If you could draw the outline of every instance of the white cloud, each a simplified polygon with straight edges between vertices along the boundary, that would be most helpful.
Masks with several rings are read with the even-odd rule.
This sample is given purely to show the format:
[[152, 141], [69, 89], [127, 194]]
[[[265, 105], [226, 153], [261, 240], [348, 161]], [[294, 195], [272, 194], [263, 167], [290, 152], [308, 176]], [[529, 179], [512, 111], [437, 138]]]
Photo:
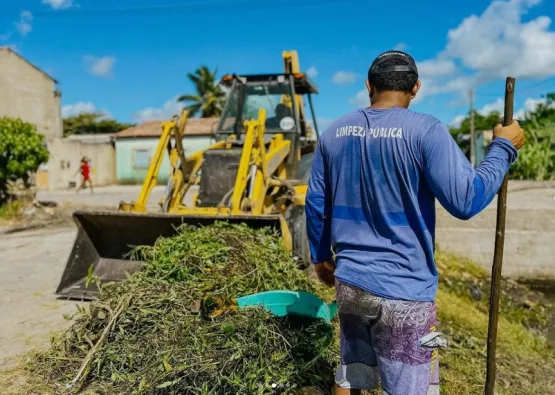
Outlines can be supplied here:
[[494, 111], [496, 111], [502, 114], [504, 111], [504, 100], [503, 98], [499, 98], [492, 102], [487, 104], [482, 107], [481, 109], [477, 110], [478, 113], [485, 116], [489, 114]]
[[316, 78], [318, 75], [318, 70], [313, 66], [312, 66], [307, 69], [306, 73], [309, 78]]
[[462, 122], [466, 117], [465, 115], [457, 115], [449, 124], [449, 126], [456, 128], [459, 128]]
[[[491, 112], [496, 111], [502, 115], [504, 111], [504, 98], [498, 98], [494, 101], [486, 104], [480, 108], [475, 111], [483, 116], [488, 116]], [[469, 115], [466, 114], [464, 115], [457, 115], [449, 124], [450, 126], [458, 128], [463, 120]]]
[[181, 103], [177, 101], [177, 97], [165, 102], [162, 108], [148, 107], [135, 113], [133, 116], [133, 121], [137, 123], [142, 123], [154, 120], [168, 120], [174, 116], [180, 114], [183, 107]]
[[[546, 104], [546, 99], [544, 98], [529, 98], [525, 100], [523, 107], [516, 112], [515, 111], [514, 118], [521, 120], [525, 118], [526, 113], [534, 111], [538, 106], [540, 104]], [[554, 103], [549, 107], [555, 108], [555, 103]]]
[[[527, 98], [524, 103], [522, 107], [514, 113], [514, 118], [519, 120], [523, 120], [526, 114], [533, 111], [537, 108], [540, 103], [546, 103], [546, 98]], [[486, 104], [476, 111], [483, 116], [489, 115], [492, 111], [498, 111], [502, 116], [504, 111], [504, 99], [500, 97], [494, 101]], [[466, 115], [457, 115], [449, 124], [454, 127], [459, 127], [461, 122], [468, 116]], [[555, 108], [555, 102], [552, 107]]]
[[370, 101], [369, 94], [367, 89], [362, 89], [356, 93], [356, 95], [349, 100], [349, 104], [358, 108], [363, 107], [367, 107], [370, 105]]
[[455, 92], [466, 98], [468, 89], [484, 83], [491, 82], [509, 75], [518, 78], [542, 78], [555, 76], [555, 32], [551, 28], [551, 19], [547, 16], [542, 16], [523, 22], [523, 17], [533, 7], [540, 3], [540, 0], [495, 0], [479, 15], [472, 15], [466, 18], [456, 27], [448, 31], [446, 47], [434, 58], [418, 62], [419, 73], [422, 81], [422, 88], [414, 103], [421, 101], [426, 97], [439, 94]]
[[401, 42], [400, 43], [396, 44], [393, 49], [399, 51], [406, 51], [408, 47], [407, 43]]
[[115, 57], [108, 56], [102, 57], [96, 57], [87, 55], [83, 57], [84, 64], [89, 73], [95, 76], [104, 77], [108, 77], [113, 75], [113, 69], [116, 61]]
[[[411, 102], [411, 104], [417, 104], [423, 101], [425, 97], [431, 96], [444, 93], [457, 92], [463, 92], [466, 94], [468, 87], [474, 85], [474, 77], [464, 76], [460, 76], [444, 82], [440, 83], [433, 78], [427, 77], [420, 78], [421, 82], [421, 87], [415, 98]], [[367, 89], [362, 89], [356, 93], [356, 95], [349, 100], [349, 104], [358, 107], [365, 107], [369, 105], [369, 97]]]
[[[555, 32], [551, 26], [552, 19], [547, 16], [540, 16], [523, 21], [523, 17], [542, 0], [493, 0], [481, 14], [468, 16], [457, 26], [447, 32], [447, 44], [434, 59], [428, 59], [418, 63], [422, 84], [421, 90], [414, 101], [415, 104], [429, 96], [447, 93], [458, 93], [467, 97], [467, 89], [500, 79], [510, 75], [516, 78], [543, 78], [555, 76]], [[360, 91], [357, 97], [364, 101], [364, 96]], [[356, 96], [350, 102], [356, 101]]]
[[511, 75], [517, 78], [532, 77], [547, 77], [555, 74], [555, 32], [550, 31], [551, 19], [547, 16], [540, 16], [527, 22], [522, 22], [522, 17], [533, 7], [540, 3], [540, 0], [513, 0], [505, 1], [495, 0], [489, 6], [480, 16], [472, 15], [463, 20], [458, 27], [448, 32], [448, 43], [444, 51], [444, 55], [453, 58], [459, 59], [465, 67], [475, 70], [485, 78], [490, 79], [500, 78]]
[[[67, 105], [62, 106], [62, 117], [64, 118], [78, 115], [84, 113], [92, 113], [97, 111], [95, 105], [91, 102], [86, 102], [80, 101], [73, 104]], [[112, 118], [112, 115], [108, 111], [102, 110], [104, 111], [99, 111], [105, 115], [101, 118], [107, 119], [105, 118]]]
[[332, 81], [337, 84], [350, 84], [355, 82], [359, 76], [357, 73], [346, 71], [337, 71], [332, 78]]
[[428, 61], [417, 62], [417, 66], [420, 77], [431, 77], [447, 75], [453, 74], [456, 70], [456, 65], [452, 60], [444, 59], [433, 59]]
[[89, 102], [79, 102], [69, 105], [64, 105], [62, 108], [62, 115], [64, 118], [67, 117], [77, 115], [81, 113], [90, 113], [95, 111], [95, 107], [93, 103]]
[[412, 102], [412, 104], [416, 104], [422, 101], [426, 97], [441, 94], [456, 92], [460, 94], [467, 100], [468, 94], [468, 89], [476, 84], [476, 76], [464, 76], [466, 75], [459, 76], [453, 75], [446, 79], [427, 77], [420, 78], [422, 85], [416, 97]]
[[72, 0], [42, 0], [42, 4], [49, 5], [55, 10], [66, 9], [74, 7], [75, 5]]
[[[546, 98], [527, 98], [524, 103], [522, 108], [514, 112], [514, 118], [519, 119], [524, 119], [526, 113], [534, 111], [541, 103], [546, 104]], [[477, 111], [479, 113], [482, 115], [488, 115], [493, 111], [497, 111], [503, 115], [504, 109], [504, 99], [500, 97], [493, 102], [487, 104]]]
[[[452, 61], [443, 59], [439, 60], [429, 60], [419, 63], [419, 76], [421, 83], [421, 87], [416, 97], [412, 100], [411, 104], [417, 104], [423, 101], [426, 97], [444, 93], [457, 92], [464, 92], [475, 83], [475, 76], [457, 76], [453, 75], [456, 70], [456, 66]], [[367, 89], [363, 89], [348, 101], [350, 104], [357, 107], [366, 107], [369, 102]], [[436, 77], [450, 77], [444, 81]]]
[[33, 19], [33, 16], [31, 12], [27, 11], [23, 11], [20, 13], [20, 17], [18, 21], [14, 24], [17, 30], [20, 34], [21, 36], [25, 37], [26, 35], [32, 31], [32, 25], [31, 23]]

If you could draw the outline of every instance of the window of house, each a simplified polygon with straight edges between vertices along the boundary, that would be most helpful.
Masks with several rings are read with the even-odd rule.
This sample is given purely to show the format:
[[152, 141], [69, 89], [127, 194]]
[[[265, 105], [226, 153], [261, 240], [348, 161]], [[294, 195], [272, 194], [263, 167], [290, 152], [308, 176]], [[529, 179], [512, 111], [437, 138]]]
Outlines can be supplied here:
[[134, 160], [133, 167], [137, 169], [145, 169], [149, 167], [150, 161], [150, 150], [148, 149], [135, 149], [134, 152]]

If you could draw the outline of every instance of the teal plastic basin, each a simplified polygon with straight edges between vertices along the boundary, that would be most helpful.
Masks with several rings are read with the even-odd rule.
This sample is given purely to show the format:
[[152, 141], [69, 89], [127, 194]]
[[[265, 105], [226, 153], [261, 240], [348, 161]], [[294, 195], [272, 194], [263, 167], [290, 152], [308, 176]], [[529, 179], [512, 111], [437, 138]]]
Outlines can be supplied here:
[[299, 292], [284, 290], [279, 290], [275, 291], [270, 291], [244, 296], [237, 299], [238, 308], [245, 308], [255, 306], [261, 306], [272, 313], [278, 316], [284, 316], [289, 314], [293, 314], [315, 318], [321, 318], [330, 323], [337, 313], [337, 306], [335, 301], [329, 304], [327, 304], [318, 297], [310, 293], [303, 291]]

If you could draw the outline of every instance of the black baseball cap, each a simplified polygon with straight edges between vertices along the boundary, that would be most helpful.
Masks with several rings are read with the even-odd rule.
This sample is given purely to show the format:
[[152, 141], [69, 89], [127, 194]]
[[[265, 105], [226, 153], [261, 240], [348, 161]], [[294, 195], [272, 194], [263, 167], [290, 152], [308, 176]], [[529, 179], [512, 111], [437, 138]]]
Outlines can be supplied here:
[[[418, 72], [416, 64], [414, 59], [408, 54], [404, 52], [395, 50], [390, 50], [392, 51], [387, 51], [378, 56], [373, 62], [368, 72], [368, 77], [374, 75], [383, 73], [398, 72], [407, 72], [414, 73], [418, 78]], [[383, 66], [383, 63], [391, 59], [396, 59], [401, 61], [405, 64]]]

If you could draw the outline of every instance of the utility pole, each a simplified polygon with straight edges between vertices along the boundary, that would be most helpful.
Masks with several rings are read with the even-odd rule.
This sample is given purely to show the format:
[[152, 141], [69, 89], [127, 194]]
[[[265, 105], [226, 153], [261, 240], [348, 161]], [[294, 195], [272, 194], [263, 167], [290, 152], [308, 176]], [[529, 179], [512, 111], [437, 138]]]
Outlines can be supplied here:
[[475, 125], [474, 102], [474, 93], [472, 87], [469, 92], [470, 110], [470, 161], [473, 167], [476, 165], [476, 138]]

